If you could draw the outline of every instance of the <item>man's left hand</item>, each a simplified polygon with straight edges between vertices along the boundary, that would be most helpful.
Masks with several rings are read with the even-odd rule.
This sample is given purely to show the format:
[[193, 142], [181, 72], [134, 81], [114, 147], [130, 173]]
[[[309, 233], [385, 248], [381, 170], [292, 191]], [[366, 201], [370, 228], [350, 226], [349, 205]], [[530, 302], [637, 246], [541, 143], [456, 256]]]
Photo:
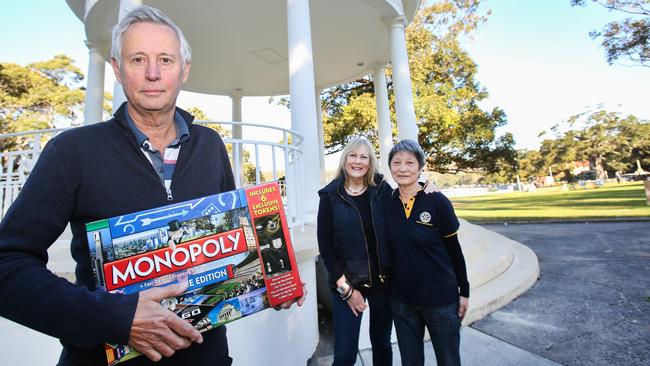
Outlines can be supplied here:
[[307, 288], [307, 284], [304, 282], [302, 282], [302, 292], [303, 292], [302, 296], [296, 299], [289, 300], [279, 305], [274, 308], [276, 310], [285, 310], [291, 308], [291, 307], [295, 302], [298, 306], [302, 306], [306, 298], [306, 296], [308, 292]]

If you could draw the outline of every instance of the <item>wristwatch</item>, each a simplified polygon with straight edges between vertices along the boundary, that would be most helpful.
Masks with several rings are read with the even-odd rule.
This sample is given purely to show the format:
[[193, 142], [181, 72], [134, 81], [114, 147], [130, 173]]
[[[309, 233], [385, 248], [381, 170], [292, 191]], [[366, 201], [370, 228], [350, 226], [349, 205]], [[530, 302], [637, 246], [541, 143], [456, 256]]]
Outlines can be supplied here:
[[340, 295], [341, 296], [345, 296], [349, 291], [351, 287], [351, 285], [348, 281], [347, 279], [346, 279], [343, 285], [337, 287], [337, 290]]

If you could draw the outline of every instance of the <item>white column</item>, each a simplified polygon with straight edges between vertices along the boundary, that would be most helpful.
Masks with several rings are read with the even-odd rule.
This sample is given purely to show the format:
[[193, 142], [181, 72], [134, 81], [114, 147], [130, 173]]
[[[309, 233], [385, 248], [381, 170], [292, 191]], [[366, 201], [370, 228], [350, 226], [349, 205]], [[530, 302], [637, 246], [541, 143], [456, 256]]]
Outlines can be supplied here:
[[395, 93], [395, 105], [397, 118], [398, 132], [398, 139], [401, 140], [407, 138], [417, 141], [418, 131], [415, 114], [407, 51], [405, 33], [405, 18], [401, 16], [392, 20], [390, 24], [390, 47], [391, 61], [393, 69], [393, 85]]
[[[120, 107], [122, 103], [126, 101], [126, 97], [124, 93], [121, 84], [115, 80], [114, 86], [113, 97], [113, 103], [112, 108], [114, 112]], [[142, 0], [120, 0], [118, 18], [118, 22], [133, 8], [142, 5]]]
[[315, 89], [309, 5], [309, 0], [287, 0], [288, 41], [291, 113], [291, 127], [303, 136], [302, 151], [298, 168], [299, 182], [299, 193], [297, 205], [299, 215], [303, 212], [307, 214], [302, 216], [307, 221], [315, 221], [318, 200], [317, 191], [320, 186], [319, 158], [318, 149], [317, 114], [314, 93]]
[[96, 45], [95, 45], [87, 41], [85, 43], [89, 50], [89, 61], [85, 100], [84, 107], [84, 124], [90, 124], [99, 122], [103, 120], [102, 111], [103, 113], [104, 89], [105, 62]]
[[389, 103], [385, 73], [385, 69], [383, 66], [379, 66], [374, 69], [373, 74], [374, 87], [376, 103], [379, 138], [380, 158], [382, 173], [388, 177], [390, 177], [390, 172], [388, 166], [388, 156], [390, 151], [393, 146], [392, 131], [390, 116]]
[[322, 105], [320, 95], [322, 90], [317, 88], [315, 94], [317, 120], [317, 124], [318, 140], [319, 144], [318, 148], [319, 156], [320, 182], [320, 186], [324, 186], [326, 183], [326, 176], [324, 146], [324, 133], [322, 119]]
[[[237, 186], [242, 187], [245, 181], [244, 176], [245, 176], [244, 165], [243, 146], [239, 143], [234, 143], [232, 153], [235, 166], [234, 169], [236, 175], [235, 178], [238, 182]], [[238, 93], [231, 94], [232, 106], [232, 118], [233, 122], [242, 122], [242, 96]], [[243, 137], [241, 125], [232, 125], [232, 139], [241, 141]]]

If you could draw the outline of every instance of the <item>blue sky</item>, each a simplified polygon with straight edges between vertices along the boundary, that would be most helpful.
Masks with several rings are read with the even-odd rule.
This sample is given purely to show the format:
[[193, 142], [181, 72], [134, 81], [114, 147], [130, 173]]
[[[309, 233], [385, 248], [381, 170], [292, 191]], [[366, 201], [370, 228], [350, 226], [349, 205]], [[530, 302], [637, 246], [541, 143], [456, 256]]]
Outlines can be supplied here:
[[[599, 29], [610, 20], [622, 17], [592, 4], [586, 7], [569, 7], [570, 0], [484, 0], [483, 9], [492, 9], [492, 14], [464, 45], [478, 66], [478, 81], [488, 90], [490, 97], [482, 103], [483, 108], [501, 107], [508, 115], [508, 124], [499, 130], [513, 132], [518, 148], [538, 148], [538, 133], [571, 116], [602, 105], [608, 109], [650, 120], [650, 105], [647, 101], [647, 90], [650, 83], [650, 67], [610, 66], [605, 62], [604, 53], [598, 42], [588, 36], [589, 31]], [[87, 52], [82, 24], [68, 7], [64, 0], [3, 1], [0, 16], [0, 32], [2, 39], [0, 50], [0, 61], [23, 64], [51, 58], [54, 54], [68, 54], [84, 72], [87, 67]], [[269, 121], [287, 128], [290, 124], [288, 112], [282, 107], [269, 106], [266, 98], [245, 98], [243, 107], [244, 121]], [[218, 98], [185, 93], [178, 104], [187, 106], [196, 105], [202, 107], [212, 119], [230, 120], [229, 98]], [[106, 82], [113, 82], [109, 75]]]

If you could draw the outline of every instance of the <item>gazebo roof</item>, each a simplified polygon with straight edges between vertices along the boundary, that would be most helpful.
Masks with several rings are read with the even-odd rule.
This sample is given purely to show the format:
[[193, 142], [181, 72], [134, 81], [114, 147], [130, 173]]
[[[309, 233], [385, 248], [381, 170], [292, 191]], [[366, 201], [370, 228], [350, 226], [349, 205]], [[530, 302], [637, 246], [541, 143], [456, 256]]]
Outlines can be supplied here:
[[[192, 71], [189, 79], [184, 85], [185, 90], [210, 94], [226, 95], [237, 94], [252, 96], [288, 94], [289, 90], [287, 35], [287, 0], [243, 1], [204, 0], [188, 1], [164, 0], [149, 0], [142, 3], [159, 8], [171, 17], [181, 28], [192, 47]], [[387, 21], [404, 13], [409, 22], [417, 10], [420, 0], [311, 0], [310, 4], [315, 80], [316, 86], [322, 88], [338, 84], [369, 73], [377, 65], [386, 65], [389, 60], [389, 27]], [[117, 21], [119, 1], [111, 0], [66, 0], [79, 19], [84, 21], [87, 40], [97, 46], [104, 57], [108, 59], [110, 44], [110, 30]]]

